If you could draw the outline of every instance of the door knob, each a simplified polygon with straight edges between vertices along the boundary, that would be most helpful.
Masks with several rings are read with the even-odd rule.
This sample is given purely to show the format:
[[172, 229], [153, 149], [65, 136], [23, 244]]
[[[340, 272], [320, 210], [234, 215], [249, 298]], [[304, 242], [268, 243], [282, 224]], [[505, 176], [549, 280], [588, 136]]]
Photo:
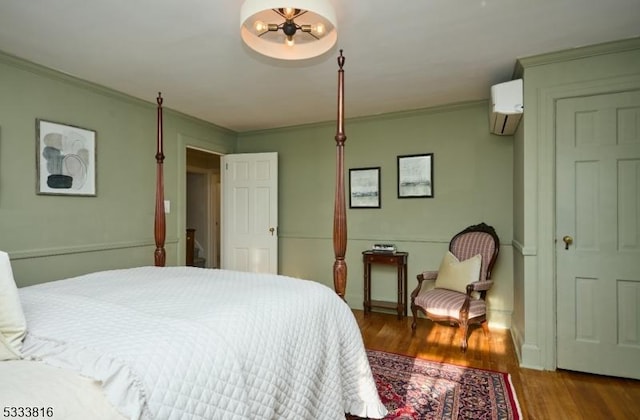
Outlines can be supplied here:
[[569, 246], [573, 243], [573, 239], [571, 236], [565, 235], [562, 239], [565, 244], [565, 249], [568, 250]]
[[273, 236], [275, 230], [276, 229], [272, 227], [270, 228], [269, 229], [269, 230], [272, 236]]

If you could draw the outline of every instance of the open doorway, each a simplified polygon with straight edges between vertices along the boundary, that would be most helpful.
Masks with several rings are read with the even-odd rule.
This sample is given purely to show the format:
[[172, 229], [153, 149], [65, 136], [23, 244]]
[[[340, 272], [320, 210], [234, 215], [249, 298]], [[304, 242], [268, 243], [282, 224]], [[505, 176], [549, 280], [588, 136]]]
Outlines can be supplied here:
[[187, 147], [186, 152], [186, 220], [187, 236], [186, 265], [210, 268], [220, 268], [220, 196], [221, 190], [220, 179], [220, 155], [198, 149]]

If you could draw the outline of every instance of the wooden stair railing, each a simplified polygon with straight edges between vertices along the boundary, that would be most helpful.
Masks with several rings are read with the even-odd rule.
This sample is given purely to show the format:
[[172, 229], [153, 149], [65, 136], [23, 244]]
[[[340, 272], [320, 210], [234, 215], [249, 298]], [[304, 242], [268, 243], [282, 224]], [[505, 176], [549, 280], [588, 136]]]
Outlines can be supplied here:
[[186, 229], [186, 255], [185, 266], [194, 266], [195, 246], [195, 229]]

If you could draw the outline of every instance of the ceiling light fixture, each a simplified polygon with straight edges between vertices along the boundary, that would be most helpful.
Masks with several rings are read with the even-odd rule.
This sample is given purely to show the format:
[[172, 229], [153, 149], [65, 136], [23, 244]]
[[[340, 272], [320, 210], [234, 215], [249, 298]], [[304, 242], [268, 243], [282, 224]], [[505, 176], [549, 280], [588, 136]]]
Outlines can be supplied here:
[[328, 0], [288, 0], [296, 6], [282, 7], [281, 1], [265, 0], [246, 0], [241, 7], [241, 36], [244, 42], [252, 49], [264, 55], [278, 59], [293, 60], [307, 59], [321, 55], [333, 47], [337, 40], [337, 23], [333, 7]]

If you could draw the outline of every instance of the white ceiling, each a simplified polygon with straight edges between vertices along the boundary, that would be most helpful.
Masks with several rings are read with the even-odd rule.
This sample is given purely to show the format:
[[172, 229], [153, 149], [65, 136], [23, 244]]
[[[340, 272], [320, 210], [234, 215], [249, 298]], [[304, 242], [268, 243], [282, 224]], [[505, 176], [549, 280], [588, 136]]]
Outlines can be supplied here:
[[338, 41], [336, 47], [323, 56], [301, 62], [279, 61], [260, 56], [242, 44], [239, 32], [240, 0], [0, 0], [0, 50], [5, 52], [154, 103], [157, 92], [162, 91], [165, 106], [239, 132], [331, 120], [336, 119], [337, 61], [338, 49], [343, 49], [345, 57], [345, 110], [346, 118], [428, 107], [443, 104], [488, 98], [491, 84], [510, 80], [517, 58], [581, 46], [640, 36], [640, 0], [333, 0], [338, 20]]

